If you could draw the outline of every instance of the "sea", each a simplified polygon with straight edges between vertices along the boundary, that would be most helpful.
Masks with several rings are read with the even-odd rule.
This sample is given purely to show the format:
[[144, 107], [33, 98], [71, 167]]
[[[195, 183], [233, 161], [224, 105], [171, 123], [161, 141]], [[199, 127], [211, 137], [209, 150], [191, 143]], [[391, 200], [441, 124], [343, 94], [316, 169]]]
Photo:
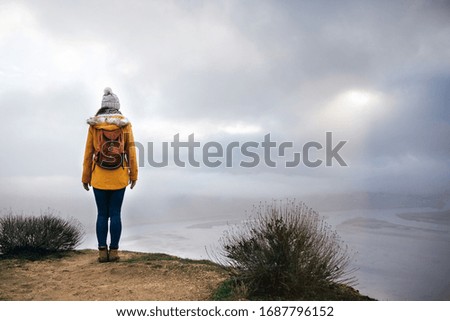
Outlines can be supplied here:
[[[352, 286], [362, 293], [378, 300], [406, 301], [450, 300], [450, 207], [447, 203], [443, 208], [426, 207], [408, 208], [325, 211], [320, 212], [327, 224], [338, 233], [343, 243], [347, 245], [352, 256], [352, 266], [356, 283]], [[121, 240], [121, 249], [142, 252], [165, 253], [185, 258], [196, 259], [220, 260], [220, 241], [224, 234], [243, 223], [248, 217], [231, 213], [227, 215], [173, 219], [155, 221], [147, 223], [129, 224], [124, 216], [123, 230]], [[91, 231], [86, 236], [81, 248], [95, 248], [95, 234]]]

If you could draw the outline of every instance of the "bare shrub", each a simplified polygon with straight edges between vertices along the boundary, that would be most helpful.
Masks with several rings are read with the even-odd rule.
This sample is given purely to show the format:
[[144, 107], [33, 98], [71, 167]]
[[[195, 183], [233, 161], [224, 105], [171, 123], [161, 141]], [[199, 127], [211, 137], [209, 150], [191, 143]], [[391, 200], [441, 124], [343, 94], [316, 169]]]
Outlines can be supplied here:
[[253, 208], [253, 216], [242, 225], [232, 228], [224, 234], [220, 241], [221, 264], [232, 272], [235, 280], [244, 284], [247, 288], [250, 296], [256, 296], [276, 298], [298, 298], [338, 283], [350, 285], [356, 281], [352, 275], [355, 270], [349, 268], [352, 257], [348, 248], [343, 243], [336, 232], [327, 225], [317, 212], [307, 207], [304, 203], [288, 200], [284, 202], [265, 203]]
[[43, 254], [71, 250], [81, 243], [84, 233], [81, 225], [76, 219], [63, 219], [54, 215], [52, 210], [49, 209], [39, 216], [32, 216], [14, 215], [11, 210], [5, 215], [0, 218], [0, 253], [13, 255], [25, 253]]

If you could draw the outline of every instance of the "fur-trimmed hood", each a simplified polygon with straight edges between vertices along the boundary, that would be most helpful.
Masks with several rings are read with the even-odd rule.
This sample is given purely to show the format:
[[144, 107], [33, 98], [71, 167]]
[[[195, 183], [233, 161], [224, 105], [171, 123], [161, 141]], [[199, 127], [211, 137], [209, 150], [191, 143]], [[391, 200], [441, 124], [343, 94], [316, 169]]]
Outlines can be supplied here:
[[110, 115], [100, 115], [91, 117], [86, 120], [87, 124], [91, 125], [97, 128], [108, 127], [112, 125], [112, 126], [116, 126], [120, 128], [124, 127], [130, 124], [129, 120], [125, 117], [119, 114], [112, 114]]

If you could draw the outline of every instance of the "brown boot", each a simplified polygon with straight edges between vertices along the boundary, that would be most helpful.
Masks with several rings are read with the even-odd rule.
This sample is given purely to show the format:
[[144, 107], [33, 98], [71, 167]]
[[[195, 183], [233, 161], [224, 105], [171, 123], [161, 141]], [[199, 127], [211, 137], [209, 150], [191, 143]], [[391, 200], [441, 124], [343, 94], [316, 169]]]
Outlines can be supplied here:
[[120, 258], [118, 254], [118, 249], [110, 249], [109, 254], [109, 261], [112, 262], [119, 261], [120, 259]]
[[102, 263], [107, 262], [108, 262], [108, 252], [106, 247], [102, 248], [99, 248], [99, 253], [98, 262]]

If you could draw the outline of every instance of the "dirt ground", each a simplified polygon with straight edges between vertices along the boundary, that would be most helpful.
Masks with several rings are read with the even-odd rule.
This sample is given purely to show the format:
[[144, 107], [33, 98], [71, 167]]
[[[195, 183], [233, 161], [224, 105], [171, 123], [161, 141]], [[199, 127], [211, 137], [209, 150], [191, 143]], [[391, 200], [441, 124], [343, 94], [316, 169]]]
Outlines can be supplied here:
[[120, 262], [97, 263], [97, 251], [91, 250], [74, 251], [63, 258], [49, 258], [44, 260], [30, 261], [19, 259], [0, 259], [0, 300], [18, 300], [22, 301], [35, 300], [43, 301], [50, 300], [75, 300], [80, 301], [89, 300], [156, 300], [172, 301], [187, 300], [208, 300], [221, 281], [226, 279], [224, 272], [215, 266], [206, 262], [190, 261], [163, 255], [128, 252], [121, 252], [121, 258]]

